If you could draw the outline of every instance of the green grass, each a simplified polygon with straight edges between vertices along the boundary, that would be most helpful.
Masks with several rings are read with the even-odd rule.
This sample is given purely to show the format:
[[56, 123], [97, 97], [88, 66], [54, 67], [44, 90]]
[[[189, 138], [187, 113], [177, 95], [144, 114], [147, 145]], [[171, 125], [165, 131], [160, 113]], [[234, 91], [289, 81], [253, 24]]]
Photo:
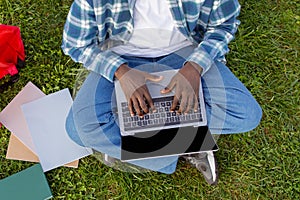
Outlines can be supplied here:
[[[81, 159], [79, 169], [59, 168], [46, 173], [52, 191], [55, 199], [228, 199], [299, 199], [300, 195], [299, 151], [300, 143], [299, 127], [300, 117], [300, 88], [299, 84], [300, 70], [299, 52], [300, 48], [300, 1], [260, 0], [252, 1], [240, 0], [242, 11], [240, 16], [241, 24], [235, 40], [230, 44], [231, 53], [227, 56], [228, 65], [253, 94], [263, 108], [263, 118], [261, 124], [254, 130], [248, 133], [233, 135], [222, 135], [218, 141], [220, 149], [216, 155], [219, 163], [220, 179], [218, 186], [214, 187], [207, 186], [201, 175], [193, 168], [180, 162], [176, 172], [170, 176], [153, 172], [141, 174], [126, 173], [107, 167], [92, 156]], [[67, 87], [73, 89], [76, 74], [80, 66], [64, 56], [60, 48], [63, 25], [71, 2], [70, 0], [0, 0], [0, 23], [20, 26], [26, 50], [27, 60], [26, 68], [20, 72], [21, 77], [18, 82], [0, 95], [0, 111], [6, 106], [28, 81], [31, 81], [47, 94], [52, 93]], [[9, 140], [10, 132], [3, 127], [0, 130], [0, 180], [32, 165], [32, 163], [20, 161], [6, 160], [5, 155]]]

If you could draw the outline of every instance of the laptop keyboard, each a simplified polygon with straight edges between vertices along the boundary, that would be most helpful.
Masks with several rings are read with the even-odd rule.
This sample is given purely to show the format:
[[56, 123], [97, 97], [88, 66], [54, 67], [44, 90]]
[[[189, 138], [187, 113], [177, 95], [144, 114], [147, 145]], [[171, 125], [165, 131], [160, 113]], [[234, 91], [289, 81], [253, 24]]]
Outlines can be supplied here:
[[[203, 120], [202, 114], [199, 106], [197, 113], [193, 109], [186, 114], [181, 114], [179, 115], [175, 112], [171, 112], [170, 108], [172, 104], [173, 98], [172, 96], [168, 97], [156, 98], [152, 99], [157, 112], [150, 113], [146, 114], [142, 117], [136, 116], [131, 117], [128, 107], [128, 102], [121, 102], [124, 127], [125, 131], [141, 129], [139, 128], [144, 127], [148, 128], [152, 127], [157, 127], [173, 125], [189, 123], [198, 122], [202, 122]], [[179, 104], [175, 110], [175, 111], [179, 109]]]

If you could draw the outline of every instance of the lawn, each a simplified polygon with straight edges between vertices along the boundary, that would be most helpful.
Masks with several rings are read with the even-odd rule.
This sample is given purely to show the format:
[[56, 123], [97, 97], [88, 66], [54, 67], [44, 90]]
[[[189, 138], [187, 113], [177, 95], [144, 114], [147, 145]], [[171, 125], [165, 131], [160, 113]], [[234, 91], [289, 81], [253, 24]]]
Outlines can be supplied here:
[[[300, 191], [299, 153], [300, 147], [300, 86], [299, 82], [300, 72], [300, 0], [260, 0], [252, 1], [240, 0], [242, 11], [240, 16], [241, 24], [235, 40], [230, 44], [231, 51], [227, 57], [229, 67], [253, 94], [262, 107], [263, 111], [263, 118], [260, 125], [254, 130], [247, 133], [234, 135], [221, 135], [218, 140], [219, 150], [216, 155], [219, 164], [220, 178], [219, 184], [215, 187], [208, 186], [200, 174], [195, 169], [180, 161], [176, 172], [170, 176], [154, 172], [136, 174], [123, 172], [107, 167], [92, 156], [82, 159], [78, 169], [73, 169], [61, 167], [45, 173], [55, 199], [185, 199], [300, 199]], [[47, 94], [66, 88], [73, 89], [76, 75], [81, 66], [75, 63], [62, 53], [60, 48], [62, 37], [63, 25], [72, 0], [0, 0], [0, 23], [14, 25], [20, 27], [26, 50], [26, 67], [20, 73], [20, 80], [7, 90], [0, 94], [0, 111], [7, 105], [28, 81], [32, 82]], [[2, 126], [0, 130], [0, 179], [4, 178], [29, 167], [34, 163], [5, 159], [10, 132]]]

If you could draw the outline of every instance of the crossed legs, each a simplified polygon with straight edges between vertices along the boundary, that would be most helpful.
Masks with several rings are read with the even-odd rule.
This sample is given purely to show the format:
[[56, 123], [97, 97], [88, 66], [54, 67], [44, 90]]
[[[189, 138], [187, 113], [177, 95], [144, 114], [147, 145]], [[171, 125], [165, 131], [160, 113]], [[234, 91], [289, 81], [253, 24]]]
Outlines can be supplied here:
[[[89, 147], [116, 158], [120, 158], [120, 130], [117, 123], [117, 117], [114, 111], [115, 107], [115, 101], [114, 84], [98, 74], [91, 72], [83, 84], [74, 101], [66, 122], [66, 128], [70, 138], [80, 145]], [[262, 114], [261, 108], [247, 89], [232, 73], [222, 62], [215, 62], [211, 69], [202, 76], [203, 90], [205, 101], [208, 122], [208, 126], [213, 134], [223, 134], [240, 133], [250, 131], [259, 124]], [[171, 53], [170, 55], [157, 60], [153, 64], [153, 60], [140, 58], [128, 58], [129, 66], [134, 67], [138, 67], [142, 64], [150, 71], [155, 71], [160, 70], [162, 66], [166, 66], [174, 68], [180, 68], [185, 60], [181, 57]], [[170, 157], [139, 160], [130, 163], [155, 171], [166, 173], [171, 173], [175, 171], [178, 158], [177, 156], [170, 156]], [[149, 64], [153, 67], [150, 67], [144, 64]]]

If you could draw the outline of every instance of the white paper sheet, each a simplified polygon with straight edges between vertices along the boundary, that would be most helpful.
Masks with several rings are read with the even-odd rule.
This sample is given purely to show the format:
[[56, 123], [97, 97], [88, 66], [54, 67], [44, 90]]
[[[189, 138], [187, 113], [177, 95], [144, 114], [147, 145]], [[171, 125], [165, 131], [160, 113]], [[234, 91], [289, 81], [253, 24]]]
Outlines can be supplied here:
[[40, 89], [36, 87], [33, 83], [29, 82], [15, 97], [3, 110], [0, 114], [0, 122], [10, 131], [27, 147], [33, 152], [36, 152], [25, 118], [21, 109], [21, 105], [38, 99], [45, 96], [45, 95]]
[[69, 138], [65, 129], [65, 123], [68, 112], [72, 104], [72, 98], [67, 88], [39, 99], [23, 105], [21, 107], [28, 125], [35, 148], [44, 172], [45, 172], [73, 161], [92, 154], [92, 150], [89, 148], [85, 148], [78, 145]]

